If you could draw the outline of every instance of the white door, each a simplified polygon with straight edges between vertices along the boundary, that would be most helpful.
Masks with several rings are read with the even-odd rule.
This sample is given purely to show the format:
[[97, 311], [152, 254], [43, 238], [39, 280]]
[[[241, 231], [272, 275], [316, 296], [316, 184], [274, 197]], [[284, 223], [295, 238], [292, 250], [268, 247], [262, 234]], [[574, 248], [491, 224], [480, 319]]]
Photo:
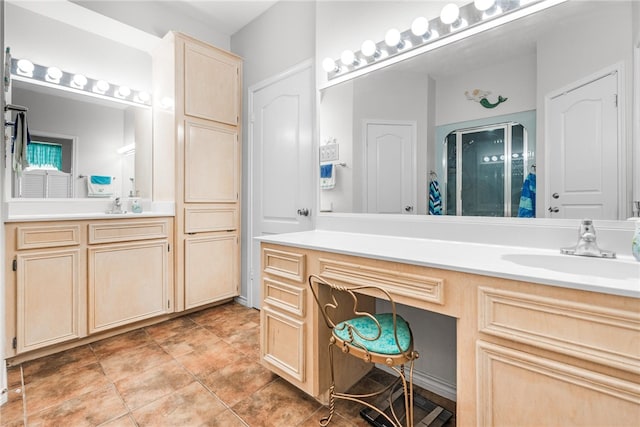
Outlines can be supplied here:
[[[248, 215], [251, 223], [250, 237], [309, 230], [313, 228], [312, 213], [316, 192], [314, 176], [319, 167], [314, 163], [313, 142], [313, 82], [312, 61], [307, 61], [293, 69], [249, 89], [250, 126], [249, 143], [251, 148], [249, 169], [252, 175], [249, 192], [251, 199]], [[260, 308], [260, 287], [261, 263], [260, 244], [251, 238], [250, 249], [248, 305]]]
[[365, 205], [368, 213], [395, 213], [412, 214], [416, 213], [415, 166], [416, 127], [414, 123], [405, 123], [379, 122], [367, 121], [365, 125], [366, 141], [365, 145], [366, 195], [367, 199]]
[[545, 208], [549, 217], [567, 218], [618, 219], [619, 198], [618, 179], [618, 118], [617, 95], [617, 72], [614, 72], [549, 100], [547, 111], [547, 154], [547, 187]]

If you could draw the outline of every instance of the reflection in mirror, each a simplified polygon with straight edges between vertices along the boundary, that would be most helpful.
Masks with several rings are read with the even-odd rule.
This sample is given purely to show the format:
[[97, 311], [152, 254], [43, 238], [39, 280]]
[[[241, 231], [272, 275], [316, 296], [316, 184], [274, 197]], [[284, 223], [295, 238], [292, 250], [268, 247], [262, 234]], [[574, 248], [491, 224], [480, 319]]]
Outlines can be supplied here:
[[[6, 2], [5, 7], [5, 41], [14, 59], [27, 59], [33, 63], [71, 73], [82, 73], [89, 80], [85, 91], [71, 87], [64, 74], [60, 81], [40, 81], [27, 75], [14, 75], [7, 95], [7, 102], [27, 107], [26, 116], [31, 139], [46, 143], [40, 155], [61, 156], [60, 161], [34, 160], [32, 166], [19, 177], [13, 173], [10, 159], [6, 159], [5, 193], [16, 200], [25, 199], [70, 197], [75, 198], [87, 198], [91, 189], [95, 195], [151, 197], [151, 163], [152, 159], [151, 110], [146, 105], [132, 106], [135, 102], [124, 103], [121, 99], [111, 99], [88, 92], [101, 88], [89, 83], [104, 80], [110, 83], [112, 89], [125, 86], [132, 89], [131, 101], [139, 91], [150, 91], [151, 62], [150, 55], [133, 40], [127, 45], [108, 38], [108, 34], [98, 32], [103, 28], [94, 22], [93, 27], [85, 9], [70, 2], [59, 2], [55, 6], [34, 4], [30, 2]], [[90, 186], [92, 175], [101, 187]], [[85, 18], [83, 22], [77, 22], [78, 15]], [[46, 10], [55, 12], [48, 15]], [[12, 120], [17, 116], [13, 111]]]
[[[623, 219], [631, 215], [632, 170], [631, 97], [617, 95], [631, 92], [634, 77], [632, 51], [633, 37], [640, 29], [633, 21], [636, 5], [631, 1], [599, 1], [585, 2], [571, 0], [546, 10], [407, 60], [324, 89], [320, 93], [320, 145], [335, 141], [339, 146], [339, 158], [325, 163], [343, 163], [348, 166], [333, 168], [335, 184], [329, 189], [320, 189], [320, 211], [328, 212], [428, 214], [430, 172], [435, 172], [441, 181], [446, 215], [517, 216], [531, 164], [521, 167], [518, 178], [513, 176], [515, 167], [495, 169], [497, 193], [477, 195], [485, 201], [496, 199], [494, 208], [478, 207], [467, 213], [465, 203], [474, 191], [487, 183], [467, 177], [467, 182], [452, 184], [453, 175], [460, 177], [466, 166], [458, 166], [454, 174], [444, 162], [451, 147], [444, 143], [450, 132], [500, 123], [522, 124], [529, 148], [511, 148], [511, 155], [530, 152], [536, 163], [535, 213], [529, 216], [557, 218]], [[612, 91], [600, 91], [596, 102], [590, 102], [587, 95], [570, 103], [579, 107], [571, 111], [561, 104], [564, 94], [612, 75]], [[613, 124], [610, 138], [596, 138], [595, 128], [601, 119]], [[598, 105], [613, 105], [613, 120], [594, 115]], [[476, 90], [488, 92], [483, 103], [467, 95]], [[559, 129], [572, 126], [576, 136], [569, 142]], [[389, 128], [371, 133], [371, 123]], [[604, 195], [586, 201], [581, 194]], [[607, 28], [593, 38], [592, 28]], [[568, 117], [570, 122], [558, 124], [556, 117]], [[463, 203], [453, 209], [454, 199]], [[403, 134], [402, 125], [412, 128]], [[597, 175], [605, 179], [591, 179]]]
[[[27, 117], [32, 143], [28, 145], [27, 150], [30, 166], [20, 174], [12, 173], [12, 194], [14, 198], [28, 198], [105, 197], [124, 196], [149, 197], [150, 193], [140, 187], [136, 175], [136, 164], [145, 161], [143, 157], [137, 158], [136, 152], [146, 153], [151, 148], [151, 109], [144, 107], [138, 107], [106, 101], [14, 80], [12, 84], [12, 103], [28, 107]], [[92, 176], [109, 177], [112, 181], [103, 187], [101, 192], [89, 192]], [[135, 149], [121, 150], [134, 143]]]

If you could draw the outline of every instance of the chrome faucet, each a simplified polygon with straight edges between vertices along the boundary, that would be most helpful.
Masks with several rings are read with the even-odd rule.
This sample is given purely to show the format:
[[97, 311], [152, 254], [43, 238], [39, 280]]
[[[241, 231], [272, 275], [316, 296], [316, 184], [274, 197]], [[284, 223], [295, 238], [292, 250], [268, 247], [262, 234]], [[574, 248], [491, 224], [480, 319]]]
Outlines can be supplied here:
[[114, 200], [111, 210], [110, 210], [105, 213], [112, 214], [120, 214], [125, 213], [122, 209], [122, 205], [120, 197], [116, 197]]
[[561, 253], [564, 254], [582, 256], [606, 258], [615, 258], [616, 256], [615, 252], [600, 249], [596, 242], [596, 232], [591, 219], [583, 219], [579, 228], [579, 238], [576, 246], [569, 248], [561, 248]]

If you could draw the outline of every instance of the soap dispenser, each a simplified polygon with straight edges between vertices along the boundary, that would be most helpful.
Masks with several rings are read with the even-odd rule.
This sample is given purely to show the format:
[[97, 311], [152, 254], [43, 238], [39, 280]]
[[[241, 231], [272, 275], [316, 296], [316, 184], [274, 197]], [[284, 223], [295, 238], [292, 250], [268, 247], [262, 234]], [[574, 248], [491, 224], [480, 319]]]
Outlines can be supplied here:
[[132, 202], [131, 207], [131, 211], [134, 213], [142, 213], [142, 207], [138, 199], [133, 199]]
[[632, 240], [632, 253], [636, 260], [640, 261], [640, 219], [639, 219], [635, 221], [635, 231]]

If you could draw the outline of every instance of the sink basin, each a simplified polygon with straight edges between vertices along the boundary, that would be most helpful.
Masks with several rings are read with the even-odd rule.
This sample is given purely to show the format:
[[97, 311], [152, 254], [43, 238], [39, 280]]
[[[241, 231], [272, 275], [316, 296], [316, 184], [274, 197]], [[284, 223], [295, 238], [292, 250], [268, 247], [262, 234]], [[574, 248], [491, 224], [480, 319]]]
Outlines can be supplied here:
[[589, 257], [581, 257], [562, 255], [526, 254], [507, 254], [500, 256], [503, 260], [526, 267], [549, 270], [559, 272], [571, 274], [620, 280], [626, 280], [637, 279], [640, 287], [640, 263], [636, 262], [617, 259], [605, 259]]

